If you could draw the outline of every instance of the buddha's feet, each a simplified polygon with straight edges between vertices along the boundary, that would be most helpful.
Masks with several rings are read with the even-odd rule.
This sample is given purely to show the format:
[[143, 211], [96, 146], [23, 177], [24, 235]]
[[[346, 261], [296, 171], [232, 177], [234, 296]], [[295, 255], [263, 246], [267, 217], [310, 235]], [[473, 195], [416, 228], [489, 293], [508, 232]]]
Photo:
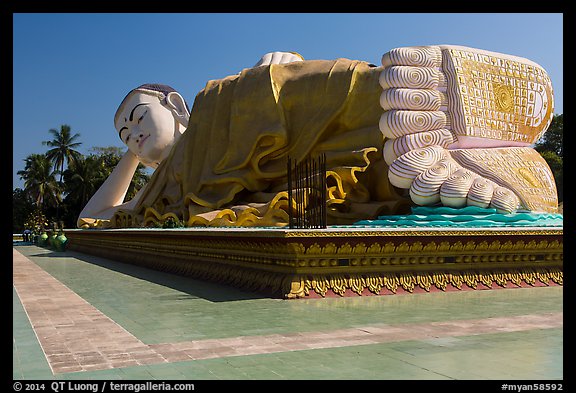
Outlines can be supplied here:
[[419, 205], [441, 204], [454, 207], [471, 205], [484, 207], [492, 206], [503, 212], [510, 212], [520, 209], [551, 212], [557, 211], [557, 197], [555, 183], [548, 165], [536, 151], [529, 147], [545, 132], [553, 117], [553, 99], [551, 82], [545, 71], [538, 65], [526, 59], [470, 48], [449, 46], [395, 48], [383, 56], [380, 83], [384, 90], [379, 101], [384, 111], [378, 124], [385, 138], [384, 157], [389, 166], [389, 179], [394, 186], [409, 189], [412, 200]]
[[527, 147], [460, 149], [449, 150], [437, 145], [433, 145], [408, 151], [394, 161], [389, 168], [389, 179], [394, 186], [409, 190], [412, 201], [419, 205], [432, 205], [440, 203], [445, 206], [454, 207], [476, 206], [483, 207], [493, 207], [502, 212], [512, 212], [520, 209], [535, 211], [554, 212], [557, 208], [557, 202], [555, 182], [546, 162], [534, 149]]

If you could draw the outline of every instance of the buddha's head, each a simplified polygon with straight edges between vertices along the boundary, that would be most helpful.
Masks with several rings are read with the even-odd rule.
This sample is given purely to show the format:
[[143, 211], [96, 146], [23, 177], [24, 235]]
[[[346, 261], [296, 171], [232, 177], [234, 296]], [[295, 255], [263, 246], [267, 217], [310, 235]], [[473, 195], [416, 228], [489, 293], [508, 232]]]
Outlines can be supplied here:
[[186, 129], [190, 115], [189, 109], [183, 97], [170, 86], [159, 84], [144, 84], [130, 91], [123, 100], [115, 114], [114, 124], [119, 136], [131, 152], [136, 155], [143, 164], [155, 168], [167, 157], [174, 143]]

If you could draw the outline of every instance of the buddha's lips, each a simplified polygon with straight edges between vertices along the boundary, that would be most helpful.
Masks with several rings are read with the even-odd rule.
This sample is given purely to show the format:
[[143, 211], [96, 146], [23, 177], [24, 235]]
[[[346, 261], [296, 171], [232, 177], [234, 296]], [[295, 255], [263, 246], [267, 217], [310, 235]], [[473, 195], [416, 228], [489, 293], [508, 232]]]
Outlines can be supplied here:
[[141, 149], [144, 143], [150, 136], [150, 133], [149, 135], [145, 137], [138, 143], [139, 149]]

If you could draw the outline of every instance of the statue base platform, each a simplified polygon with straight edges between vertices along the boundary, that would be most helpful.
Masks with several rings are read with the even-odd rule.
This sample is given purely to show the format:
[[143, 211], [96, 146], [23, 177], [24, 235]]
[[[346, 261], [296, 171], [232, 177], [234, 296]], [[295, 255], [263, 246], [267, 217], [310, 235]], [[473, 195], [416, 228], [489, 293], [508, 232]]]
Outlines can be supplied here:
[[303, 298], [337, 296], [381, 295], [441, 291], [476, 290], [536, 286], [563, 285], [563, 228], [522, 227], [518, 228], [368, 228], [351, 226], [320, 229], [235, 228], [124, 229], [74, 229], [65, 231], [68, 249], [129, 263], [152, 269], [221, 283], [273, 297], [288, 298]]

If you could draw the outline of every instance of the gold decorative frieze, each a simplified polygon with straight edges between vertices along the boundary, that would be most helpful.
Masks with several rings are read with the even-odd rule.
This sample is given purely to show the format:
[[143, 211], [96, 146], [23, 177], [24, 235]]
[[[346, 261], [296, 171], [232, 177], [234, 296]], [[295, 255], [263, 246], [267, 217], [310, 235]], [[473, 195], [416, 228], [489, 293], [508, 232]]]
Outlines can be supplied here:
[[215, 236], [215, 231], [157, 230], [134, 231], [126, 230], [71, 230], [66, 233], [70, 249], [136, 264], [151, 268], [223, 283], [254, 291], [262, 291], [288, 298], [311, 296], [342, 296], [440, 290], [439, 291], [532, 285], [563, 285], [563, 239], [561, 229], [509, 230], [505, 235], [492, 231], [426, 231], [404, 231], [404, 237], [393, 231], [381, 231], [379, 236], [358, 236], [363, 232], [333, 232], [331, 237], [318, 236], [318, 232], [303, 231], [299, 232], [257, 231], [250, 238], [245, 232], [223, 231], [227, 235]]
[[520, 227], [512, 228], [501, 227], [503, 228], [475, 229], [468, 229], [464, 228], [452, 229], [447, 228], [437, 229], [416, 228], [414, 229], [387, 229], [379, 230], [359, 228], [352, 230], [335, 230], [313, 231], [293, 231], [287, 230], [282, 232], [282, 237], [287, 238], [297, 237], [298, 238], [333, 238], [348, 237], [352, 238], [361, 237], [416, 237], [434, 236], [439, 238], [446, 237], [479, 236], [492, 236], [496, 235], [501, 236], [536, 235], [563, 235], [563, 229], [557, 228], [539, 228], [535, 227], [525, 228]]
[[291, 292], [285, 296], [289, 298], [299, 298], [313, 295], [324, 297], [331, 295], [344, 296], [348, 294], [369, 295], [395, 294], [399, 292], [413, 293], [418, 289], [427, 292], [434, 290], [444, 291], [448, 290], [483, 289], [492, 289], [495, 285], [502, 288], [508, 288], [526, 286], [536, 286], [563, 285], [563, 271], [559, 268], [545, 268], [531, 269], [515, 269], [507, 271], [475, 271], [440, 273], [427, 273], [415, 272], [396, 274], [376, 274], [368, 275], [362, 274], [342, 276], [314, 275], [297, 278]]

